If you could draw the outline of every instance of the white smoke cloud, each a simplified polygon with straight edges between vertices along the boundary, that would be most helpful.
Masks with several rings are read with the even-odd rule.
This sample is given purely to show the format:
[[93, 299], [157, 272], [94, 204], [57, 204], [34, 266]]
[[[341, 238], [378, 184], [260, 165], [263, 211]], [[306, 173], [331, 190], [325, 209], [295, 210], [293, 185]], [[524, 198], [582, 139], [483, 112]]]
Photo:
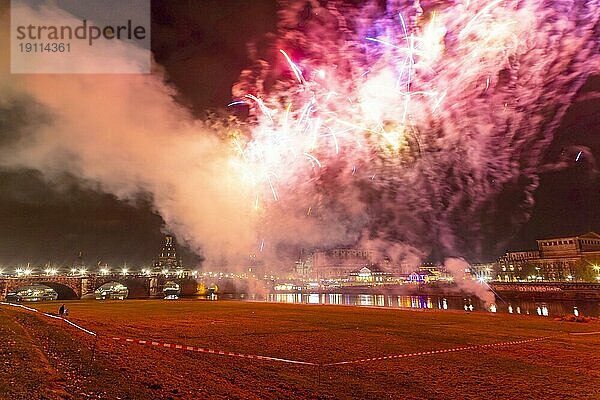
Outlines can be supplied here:
[[[164, 84], [162, 71], [157, 67], [152, 75], [10, 75], [5, 69], [0, 75], [0, 104], [8, 104], [18, 98], [26, 97], [28, 103], [39, 105], [48, 116], [47, 121], [28, 128], [31, 133], [1, 150], [0, 165], [11, 168], [32, 168], [42, 171], [48, 180], [59, 180], [62, 173], [67, 172], [80, 178], [86, 183], [124, 199], [133, 198], [141, 192], [150, 192], [157, 211], [164, 219], [168, 227], [195, 250], [204, 253], [211, 262], [221, 263], [223, 258], [246, 256], [249, 248], [254, 244], [254, 235], [249, 212], [251, 201], [247, 189], [232, 172], [229, 146], [196, 121], [173, 100], [174, 91]], [[93, 52], [87, 62], [119, 63], [124, 60], [93, 59]], [[8, 26], [8, 12], [3, 12], [1, 26]], [[3, 31], [1, 49], [7, 49], [7, 35]], [[46, 10], [30, 10], [34, 13]]]
[[472, 275], [468, 272], [470, 268], [470, 264], [463, 259], [453, 258], [449, 258], [444, 261], [444, 266], [447, 272], [452, 275], [458, 289], [476, 296], [484, 302], [485, 307], [489, 307], [493, 304], [495, 304], [495, 298], [494, 294], [486, 283], [483, 283], [473, 279]]

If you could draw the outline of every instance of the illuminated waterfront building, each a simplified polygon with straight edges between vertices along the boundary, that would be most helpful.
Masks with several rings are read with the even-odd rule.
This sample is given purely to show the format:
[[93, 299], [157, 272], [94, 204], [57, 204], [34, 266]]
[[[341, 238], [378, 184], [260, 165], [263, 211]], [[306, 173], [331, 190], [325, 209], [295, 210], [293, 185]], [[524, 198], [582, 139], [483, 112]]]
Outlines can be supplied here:
[[302, 277], [304, 277], [309, 276], [312, 270], [312, 258], [308, 257], [310, 258], [304, 259], [300, 259], [295, 262], [294, 267], [294, 272], [298, 275]]
[[600, 235], [594, 232], [589, 232], [583, 235], [567, 237], [545, 239], [537, 240], [538, 250], [508, 252], [496, 261], [495, 268], [498, 280], [505, 281], [597, 281], [600, 274]]
[[430, 270], [421, 270], [410, 273], [407, 278], [407, 281], [411, 283], [428, 283], [439, 280], [439, 275], [435, 273]]
[[351, 281], [358, 283], [380, 283], [389, 282], [393, 280], [393, 274], [385, 270], [377, 265], [368, 265], [370, 266], [365, 266], [357, 270], [353, 271], [349, 274]]
[[469, 269], [470, 274], [474, 276], [481, 281], [489, 281], [494, 279], [496, 277], [494, 276], [495, 268], [494, 263], [475, 263], [470, 266]]
[[315, 277], [323, 279], [334, 278], [347, 278], [351, 272], [358, 270], [362, 268], [373, 264], [374, 253], [370, 250], [354, 249], [334, 249], [332, 250], [314, 252], [312, 259], [312, 273]]

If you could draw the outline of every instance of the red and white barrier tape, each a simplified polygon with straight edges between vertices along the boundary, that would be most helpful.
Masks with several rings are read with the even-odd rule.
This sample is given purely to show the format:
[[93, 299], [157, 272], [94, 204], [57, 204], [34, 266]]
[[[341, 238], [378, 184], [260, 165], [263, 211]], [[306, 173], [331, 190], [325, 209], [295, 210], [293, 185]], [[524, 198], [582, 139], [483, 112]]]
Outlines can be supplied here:
[[392, 359], [421, 356], [454, 352], [465, 351], [484, 348], [513, 345], [539, 341], [551, 338], [551, 336], [529, 339], [496, 343], [461, 347], [445, 349], [410, 353], [369, 358], [360, 359], [324, 364], [322, 366], [329, 366], [351, 364]]
[[171, 348], [197, 352], [228, 356], [250, 359], [273, 361], [288, 363], [292, 364], [309, 365], [315, 366], [319, 364], [316, 363], [272, 357], [256, 355], [251, 355], [226, 351], [190, 346], [185, 345], [165, 343], [159, 342], [133, 339], [116, 337], [112, 337], [113, 340], [120, 341], [124, 341], [130, 343], [134, 343], [165, 348]]
[[[401, 354], [352, 360], [323, 364], [265, 356], [244, 354], [184, 345], [159, 342], [116, 337], [112, 337], [113, 340], [167, 348], [179, 349], [196, 352], [260, 360], [281, 362], [293, 364], [315, 366], [333, 366], [385, 360], [447, 353], [480, 349], [521, 344], [545, 340], [560, 335], [554, 335], [529, 339], [510, 341], [480, 345], [466, 346], [454, 348]], [[52, 318], [61, 320], [93, 336], [97, 336], [97, 334], [78, 325], [64, 318], [47, 313], [40, 313], [46, 316]], [[13, 303], [0, 302], [0, 304], [18, 307], [34, 312], [39, 312], [37, 309]], [[578, 335], [589, 335], [600, 334], [600, 332], [565, 332], [561, 334]]]

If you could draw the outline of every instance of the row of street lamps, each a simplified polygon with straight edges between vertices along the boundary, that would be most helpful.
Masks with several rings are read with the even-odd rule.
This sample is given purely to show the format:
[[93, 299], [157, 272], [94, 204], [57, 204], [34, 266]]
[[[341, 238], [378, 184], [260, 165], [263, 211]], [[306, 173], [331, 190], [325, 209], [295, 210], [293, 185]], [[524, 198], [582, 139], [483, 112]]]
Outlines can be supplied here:
[[[63, 274], [62, 271], [56, 268], [47, 268], [43, 270], [43, 273], [36, 273], [35, 269], [27, 268], [16, 268], [13, 274], [0, 268], [0, 276], [14, 276], [19, 277], [38, 276], [42, 275], [47, 276], [56, 276], [60, 275], [77, 276], [88, 276], [93, 274], [86, 269], [88, 268], [70, 268], [69, 273]], [[184, 275], [189, 274], [196, 275], [197, 271], [190, 272], [190, 271], [179, 270], [171, 271], [167, 269], [163, 269], [159, 272], [154, 272], [150, 269], [144, 268], [138, 273], [127, 268], [123, 268], [116, 271], [112, 271], [107, 268], [100, 268], [96, 274], [104, 276], [111, 275], [142, 275], [147, 276], [163, 274], [164, 275]]]

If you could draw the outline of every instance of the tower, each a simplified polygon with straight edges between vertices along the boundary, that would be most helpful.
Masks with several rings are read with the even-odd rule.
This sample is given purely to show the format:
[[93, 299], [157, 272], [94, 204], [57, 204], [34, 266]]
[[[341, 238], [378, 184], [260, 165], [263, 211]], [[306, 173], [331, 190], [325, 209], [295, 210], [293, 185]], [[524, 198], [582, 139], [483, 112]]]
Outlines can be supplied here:
[[163, 269], [174, 269], [181, 268], [182, 266], [181, 260], [177, 258], [177, 255], [173, 236], [169, 235], [165, 235], [165, 242], [159, 254], [155, 267]]

